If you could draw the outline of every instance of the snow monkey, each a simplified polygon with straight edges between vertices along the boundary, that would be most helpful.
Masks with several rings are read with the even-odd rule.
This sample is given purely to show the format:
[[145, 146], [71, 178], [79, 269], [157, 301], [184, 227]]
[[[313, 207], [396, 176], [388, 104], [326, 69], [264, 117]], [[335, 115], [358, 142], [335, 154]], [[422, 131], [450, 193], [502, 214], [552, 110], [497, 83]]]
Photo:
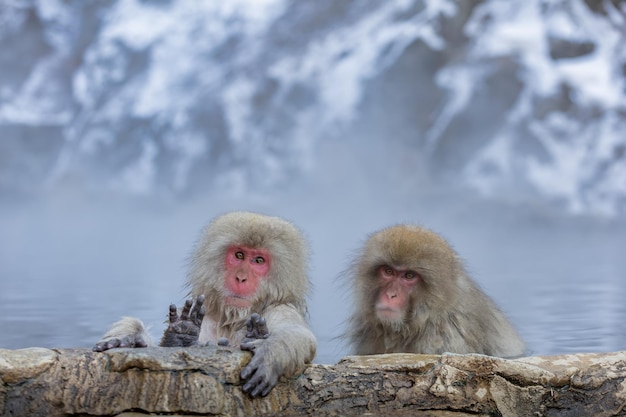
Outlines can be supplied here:
[[[291, 376], [303, 371], [305, 364], [311, 362], [316, 352], [316, 339], [306, 323], [306, 298], [309, 288], [307, 269], [308, 248], [305, 241], [298, 229], [286, 220], [248, 212], [232, 212], [216, 218], [205, 228], [191, 258], [188, 282], [190, 298], [179, 312], [174, 304], [170, 306], [168, 326], [160, 342], [161, 346], [187, 346], [211, 343], [239, 345], [242, 350], [253, 352], [252, 360], [242, 369], [243, 390], [253, 397], [267, 395], [282, 375]], [[144, 347], [152, 344], [142, 322], [134, 318], [125, 317], [114, 325], [93, 348], [96, 352], [118, 347]]]
[[351, 269], [354, 290], [355, 306], [345, 335], [355, 354], [406, 353], [440, 354], [444, 352], [461, 353], [477, 353], [505, 357], [523, 356], [525, 349], [524, 344], [513, 327], [489, 297], [483, 293], [465, 271], [462, 261], [448, 243], [434, 232], [413, 225], [398, 225], [380, 231], [370, 236]]

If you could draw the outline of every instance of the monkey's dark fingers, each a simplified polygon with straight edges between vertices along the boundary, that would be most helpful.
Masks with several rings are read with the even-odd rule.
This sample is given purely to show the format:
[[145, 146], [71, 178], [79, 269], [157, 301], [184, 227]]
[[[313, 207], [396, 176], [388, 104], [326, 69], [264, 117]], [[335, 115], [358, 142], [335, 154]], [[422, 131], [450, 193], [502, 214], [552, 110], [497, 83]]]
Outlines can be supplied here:
[[243, 390], [247, 393], [252, 397], [265, 396], [270, 392], [273, 387], [270, 382], [262, 376], [258, 377], [255, 374], [255, 377], [244, 385]]
[[116, 347], [134, 348], [138, 348], [147, 347], [147, 343], [141, 337], [134, 335], [128, 335], [116, 340], [119, 342]]
[[203, 293], [196, 298], [196, 304], [202, 305], [204, 303], [205, 299], [205, 295]]
[[115, 348], [120, 347], [121, 343], [121, 340], [117, 338], [111, 338], [113, 339], [104, 340], [99, 342], [94, 346], [93, 351], [100, 352], [111, 349]]
[[200, 326], [206, 310], [203, 305], [204, 299], [204, 295], [200, 295], [196, 300], [191, 310], [190, 317], [191, 321], [198, 326]]
[[256, 349], [258, 343], [258, 339], [254, 338], [244, 338], [240, 344], [240, 348], [241, 350], [254, 352]]
[[267, 382], [266, 387], [261, 393], [261, 396], [264, 397], [268, 395], [271, 390], [275, 387], [277, 382], [277, 378], [272, 378]]
[[96, 352], [102, 352], [109, 349], [107, 346], [108, 341], [103, 341], [96, 343], [92, 350]]
[[190, 311], [193, 304], [193, 300], [188, 298], [185, 302], [185, 303], [180, 316], [181, 320], [187, 321], [189, 318]]
[[106, 350], [116, 348], [122, 346], [122, 342], [121, 339], [115, 338], [111, 339], [106, 342]]
[[[261, 387], [261, 385], [257, 388], [259, 392], [258, 393], [263, 397], [267, 396], [271, 390], [275, 387], [278, 381], [278, 373], [273, 372], [264, 376], [264, 383]], [[256, 397], [255, 391], [251, 394]]]
[[206, 310], [204, 306], [202, 306], [197, 313], [193, 319], [194, 324], [199, 327], [201, 326], [203, 319], [206, 313]]
[[242, 390], [248, 394], [252, 397], [258, 396], [259, 387], [264, 387], [264, 382], [262, 376], [258, 375], [255, 375], [242, 386]]
[[241, 370], [240, 375], [241, 379], [245, 380], [249, 380], [252, 376], [262, 364], [261, 355], [254, 355], [246, 366]]
[[242, 388], [243, 391], [247, 393], [252, 397], [262, 396], [266, 396], [276, 384], [278, 379], [277, 375], [267, 372], [266, 365], [260, 355], [256, 355], [242, 371], [240, 375], [242, 379], [246, 381]]
[[260, 317], [257, 322], [256, 329], [256, 334], [257, 338], [262, 338], [264, 339], [269, 337], [269, 332], [268, 330], [266, 321], [264, 317]]
[[246, 321], [246, 328], [248, 333], [251, 333], [254, 329], [258, 320], [261, 316], [257, 313], [253, 313]]
[[256, 313], [253, 313], [246, 322], [246, 328], [247, 330], [245, 338], [249, 338], [264, 339], [269, 337], [269, 333], [266, 322], [265, 318]]
[[169, 309], [169, 322], [172, 323], [178, 321], [178, 315], [177, 308], [175, 304], [170, 304]]

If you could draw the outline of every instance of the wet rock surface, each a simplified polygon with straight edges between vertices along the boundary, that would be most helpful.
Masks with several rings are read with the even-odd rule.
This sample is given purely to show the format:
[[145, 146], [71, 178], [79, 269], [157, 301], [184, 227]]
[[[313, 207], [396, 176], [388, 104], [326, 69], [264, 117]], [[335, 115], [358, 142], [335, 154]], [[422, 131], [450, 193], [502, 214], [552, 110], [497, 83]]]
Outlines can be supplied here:
[[258, 415], [288, 416], [297, 415], [364, 415], [449, 417], [454, 416], [529, 416], [620, 415], [626, 402], [626, 352], [575, 354], [555, 356], [539, 356], [508, 360], [480, 355], [428, 355], [400, 354], [346, 357], [335, 365], [310, 365], [299, 377], [283, 379], [267, 397], [253, 400], [241, 391], [239, 373], [251, 354], [230, 347], [120, 349], [97, 354], [86, 349], [53, 349], [33, 348], [17, 350], [0, 349], [0, 416], [47, 415], [137, 416], [146, 414], [239, 416]]

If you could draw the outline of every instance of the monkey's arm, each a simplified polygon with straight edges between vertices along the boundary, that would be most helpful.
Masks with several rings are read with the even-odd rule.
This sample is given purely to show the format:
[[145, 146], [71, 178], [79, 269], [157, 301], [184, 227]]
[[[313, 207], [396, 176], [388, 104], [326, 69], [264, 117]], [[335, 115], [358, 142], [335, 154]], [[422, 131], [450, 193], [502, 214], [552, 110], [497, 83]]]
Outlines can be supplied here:
[[179, 317], [176, 305], [171, 304], [169, 310], [169, 323], [160, 342], [160, 346], [167, 347], [184, 347], [197, 345], [201, 326], [205, 313], [205, 307], [202, 305], [205, 298], [203, 294], [194, 299], [187, 299]]
[[143, 323], [138, 319], [130, 317], [123, 317], [120, 321], [116, 322], [94, 346], [93, 351], [99, 352], [114, 348], [123, 347], [135, 348], [151, 346], [152, 342], [150, 337], [147, 332]]
[[247, 323], [248, 331], [241, 344], [241, 349], [252, 351], [253, 356], [249, 363], [241, 372], [241, 376], [244, 381], [243, 390], [253, 397], [259, 396], [266, 396], [276, 384], [280, 376], [292, 376], [302, 371], [306, 363], [310, 363], [316, 354], [316, 340], [301, 314], [293, 307], [286, 305], [281, 305], [267, 311], [264, 317], [256, 315], [251, 316]]

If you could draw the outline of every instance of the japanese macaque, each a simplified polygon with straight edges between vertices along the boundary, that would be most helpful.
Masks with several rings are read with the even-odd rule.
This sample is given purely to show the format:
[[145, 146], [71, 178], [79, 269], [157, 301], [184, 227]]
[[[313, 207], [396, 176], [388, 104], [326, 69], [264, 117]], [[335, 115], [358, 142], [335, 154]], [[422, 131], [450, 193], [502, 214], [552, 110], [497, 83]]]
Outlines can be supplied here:
[[370, 236], [351, 270], [355, 294], [355, 307], [345, 335], [352, 347], [355, 354], [408, 353], [440, 354], [445, 352], [458, 353], [478, 353], [503, 357], [515, 357], [523, 355], [525, 351], [524, 344], [513, 327], [489, 297], [483, 293], [465, 271], [462, 262], [456, 253], [442, 237], [426, 229], [409, 225], [398, 225], [378, 232]]
[[[168, 325], [160, 342], [160, 346], [187, 346], [211, 343], [239, 345], [242, 350], [253, 352], [252, 360], [242, 369], [243, 390], [254, 397], [267, 395], [281, 376], [291, 376], [303, 371], [305, 364], [311, 362], [316, 352], [316, 340], [306, 323], [306, 298], [309, 288], [307, 269], [308, 248], [305, 241], [296, 227], [283, 219], [246, 212], [231, 212], [217, 218], [207, 226], [192, 256], [188, 281], [190, 298], [179, 312], [175, 305], [170, 305]], [[152, 343], [142, 323], [137, 319], [126, 317], [114, 325], [93, 348], [96, 352], [118, 347], [137, 347], [148, 346]]]

